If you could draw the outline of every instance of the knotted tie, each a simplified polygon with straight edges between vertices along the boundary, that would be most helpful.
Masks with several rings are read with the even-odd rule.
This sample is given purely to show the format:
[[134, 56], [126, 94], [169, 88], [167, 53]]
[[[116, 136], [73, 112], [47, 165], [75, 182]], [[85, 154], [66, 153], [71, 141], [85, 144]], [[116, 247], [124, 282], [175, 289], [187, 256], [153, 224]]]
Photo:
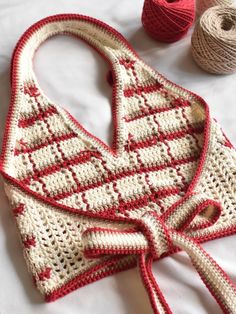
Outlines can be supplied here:
[[142, 280], [148, 294], [153, 310], [154, 314], [172, 313], [156, 281], [152, 272], [152, 266], [153, 260], [159, 259], [163, 254], [167, 254], [175, 248], [180, 249], [186, 252], [190, 258], [193, 265], [199, 274], [201, 278], [222, 309], [224, 313], [236, 313], [236, 288], [221, 268], [205, 251], [197, 242], [185, 234], [188, 229], [195, 230], [208, 227], [216, 222], [220, 215], [221, 209], [220, 204], [202, 195], [196, 194], [191, 194], [172, 206], [161, 216], [157, 215], [154, 211], [148, 211], [139, 219], [132, 220], [135, 224], [135, 228], [122, 230], [115, 229], [95, 228], [87, 229], [83, 235], [84, 247], [84, 252], [87, 257], [98, 257], [102, 255], [137, 255], [140, 272]]

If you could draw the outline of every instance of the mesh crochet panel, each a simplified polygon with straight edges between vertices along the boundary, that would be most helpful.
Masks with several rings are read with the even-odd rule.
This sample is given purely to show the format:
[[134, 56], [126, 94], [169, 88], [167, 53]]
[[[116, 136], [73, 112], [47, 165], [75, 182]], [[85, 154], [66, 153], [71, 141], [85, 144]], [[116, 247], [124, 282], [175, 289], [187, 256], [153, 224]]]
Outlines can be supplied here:
[[[27, 31], [17, 45], [13, 58], [13, 95], [7, 125], [2, 156], [1, 171], [5, 180], [6, 192], [10, 200], [20, 233], [26, 261], [39, 289], [49, 300], [53, 300], [76, 288], [118, 271], [129, 268], [137, 262], [132, 253], [127, 256], [98, 256], [92, 259], [84, 254], [82, 235], [89, 228], [112, 228], [116, 230], [124, 230], [134, 227], [134, 222], [151, 210], [156, 215], [169, 219], [170, 224], [178, 229], [180, 224], [187, 227], [182, 231], [192, 238], [203, 241], [235, 232], [236, 226], [236, 152], [215, 120], [210, 118], [207, 105], [201, 98], [175, 85], [147, 66], [136, 54], [121, 35], [103, 23], [86, 17], [72, 15], [68, 16], [57, 16], [41, 21]], [[68, 33], [83, 39], [98, 50], [111, 65], [113, 80], [113, 118], [115, 133], [112, 147], [110, 147], [85, 130], [67, 111], [51, 102], [41, 91], [31, 67], [31, 62], [34, 52], [43, 41], [59, 33]], [[206, 206], [192, 216], [191, 207], [209, 199], [221, 204], [221, 212], [215, 212], [215, 205]], [[188, 201], [186, 207], [181, 205], [177, 212], [169, 218], [170, 209], [181, 203], [183, 199]], [[176, 250], [163, 251], [167, 256]]]
[[[96, 226], [110, 226], [110, 224], [97, 219], [87, 219], [74, 214], [57, 210], [29, 196], [25, 200], [25, 194], [17, 188], [7, 185], [5, 188], [7, 194], [11, 200], [12, 209], [19, 229], [24, 251], [24, 255], [29, 269], [32, 273], [37, 286], [44, 295], [50, 294], [56, 287], [59, 288], [76, 277], [81, 276], [79, 282], [72, 282], [67, 292], [96, 279], [103, 276], [103, 272], [107, 269], [112, 272], [115, 271], [114, 261], [106, 262], [107, 258], [99, 259], [89, 259], [84, 257], [81, 237], [82, 233], [89, 227]], [[124, 258], [117, 267], [118, 269], [134, 263], [133, 258]], [[103, 270], [99, 269], [97, 274], [96, 268], [103, 261]], [[122, 229], [123, 227], [121, 223], [116, 223], [117, 228]], [[93, 276], [89, 275], [89, 269], [93, 269]], [[85, 274], [84, 279], [81, 275]], [[55, 296], [52, 294], [51, 299]]]

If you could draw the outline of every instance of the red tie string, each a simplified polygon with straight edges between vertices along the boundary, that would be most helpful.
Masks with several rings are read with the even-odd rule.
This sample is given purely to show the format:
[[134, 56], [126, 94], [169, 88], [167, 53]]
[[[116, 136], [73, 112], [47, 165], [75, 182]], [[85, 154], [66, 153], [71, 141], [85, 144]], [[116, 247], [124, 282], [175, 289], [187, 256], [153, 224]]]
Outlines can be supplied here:
[[[205, 251], [199, 244], [184, 233], [190, 226], [194, 229], [198, 229], [203, 228], [215, 223], [219, 217], [221, 209], [219, 204], [202, 196], [193, 194], [172, 206], [164, 215], [159, 216], [154, 212], [146, 212], [139, 220], [132, 220], [137, 227], [126, 229], [88, 228], [83, 235], [84, 251], [85, 256], [92, 258], [96, 258], [106, 255], [137, 255], [138, 263], [142, 280], [148, 294], [153, 310], [154, 314], [168, 313], [172, 313], [156, 281], [152, 271], [152, 264], [154, 260], [158, 259], [164, 254], [173, 251], [173, 248], [178, 248], [186, 252], [190, 258], [193, 265], [207, 287], [220, 306], [224, 313], [236, 313], [236, 288], [221, 268]], [[209, 212], [206, 219], [196, 219], [200, 213], [206, 213], [207, 208]]]

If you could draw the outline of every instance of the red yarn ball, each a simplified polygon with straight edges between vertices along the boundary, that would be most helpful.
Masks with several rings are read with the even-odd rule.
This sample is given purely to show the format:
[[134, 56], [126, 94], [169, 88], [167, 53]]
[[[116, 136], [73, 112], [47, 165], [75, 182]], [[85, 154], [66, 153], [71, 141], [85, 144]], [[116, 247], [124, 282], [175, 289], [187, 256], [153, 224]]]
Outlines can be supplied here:
[[159, 41], [168, 42], [174, 42], [182, 38], [187, 32], [191, 26], [195, 18], [195, 0], [145, 0], [143, 8], [142, 17], [142, 22], [145, 29], [150, 36]]

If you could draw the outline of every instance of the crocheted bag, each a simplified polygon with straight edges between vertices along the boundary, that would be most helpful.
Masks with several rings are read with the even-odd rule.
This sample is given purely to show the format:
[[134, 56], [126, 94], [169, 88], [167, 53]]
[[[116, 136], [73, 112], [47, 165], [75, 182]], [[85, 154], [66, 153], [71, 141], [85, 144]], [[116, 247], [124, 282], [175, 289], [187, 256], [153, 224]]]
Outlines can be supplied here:
[[[196, 95], [170, 82], [146, 65], [118, 32], [100, 21], [80, 15], [57, 15], [43, 20], [35, 24], [22, 36], [15, 50], [12, 65], [12, 98], [6, 126], [1, 163], [1, 172], [4, 178], [6, 191], [13, 209], [22, 240], [25, 259], [39, 289], [45, 296], [47, 301], [54, 300], [77, 288], [106, 276], [134, 266], [138, 263], [142, 279], [149, 296], [154, 313], [171, 313], [151, 271], [152, 262], [179, 250], [185, 250], [200, 276], [225, 313], [236, 313], [236, 288], [220, 267], [200, 246], [200, 242], [231, 234], [236, 231], [236, 152], [216, 122], [209, 115], [209, 109], [205, 101]], [[32, 69], [32, 59], [35, 51], [44, 40], [59, 33], [72, 34], [84, 40], [101, 53], [112, 68], [113, 102], [114, 141], [112, 149], [87, 131], [65, 110], [51, 102], [42, 92]]]

